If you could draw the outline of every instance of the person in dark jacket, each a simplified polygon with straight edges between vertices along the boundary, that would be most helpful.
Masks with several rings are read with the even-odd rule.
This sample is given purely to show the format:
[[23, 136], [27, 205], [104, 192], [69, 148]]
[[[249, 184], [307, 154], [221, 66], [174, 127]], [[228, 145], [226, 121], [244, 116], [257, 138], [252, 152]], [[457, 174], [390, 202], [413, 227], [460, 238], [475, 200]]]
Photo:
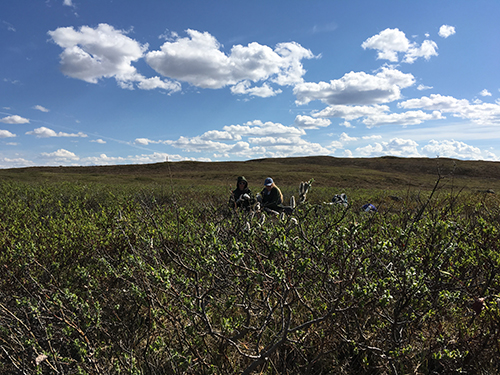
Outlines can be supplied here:
[[244, 176], [238, 176], [236, 184], [236, 189], [232, 191], [230, 199], [230, 205], [235, 208], [242, 208], [249, 209], [254, 202], [251, 191], [248, 187], [248, 183]]
[[283, 196], [281, 191], [276, 185], [271, 177], [267, 177], [264, 182], [264, 188], [260, 194], [262, 198], [261, 202], [264, 209], [267, 209], [279, 212], [283, 211], [282, 201], [283, 203]]

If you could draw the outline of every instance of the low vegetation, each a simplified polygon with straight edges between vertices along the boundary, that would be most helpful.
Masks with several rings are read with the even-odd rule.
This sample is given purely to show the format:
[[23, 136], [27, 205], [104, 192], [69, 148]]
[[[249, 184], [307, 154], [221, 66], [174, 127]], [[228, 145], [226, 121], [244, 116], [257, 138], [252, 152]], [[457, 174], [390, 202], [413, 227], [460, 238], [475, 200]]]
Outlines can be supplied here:
[[[286, 199], [297, 194], [299, 180], [315, 179], [305, 204], [299, 205], [291, 216], [277, 217], [229, 210], [226, 174], [211, 184], [178, 179], [175, 169], [163, 174], [163, 181], [152, 180], [121, 183], [113, 177], [85, 183], [82, 177], [73, 181], [17, 178], [23, 171], [4, 171], [11, 176], [0, 183], [0, 371], [10, 374], [70, 373], [93, 374], [321, 374], [496, 373], [500, 365], [500, 200], [492, 189], [465, 188], [438, 169], [431, 184], [388, 186], [383, 189], [328, 186], [327, 181], [302, 171], [298, 181], [280, 184]], [[334, 194], [346, 193], [350, 206], [329, 204]], [[364, 212], [359, 209], [365, 202], [374, 204], [379, 212]], [[294, 178], [281, 170], [282, 175], [270, 173], [279, 182]]]

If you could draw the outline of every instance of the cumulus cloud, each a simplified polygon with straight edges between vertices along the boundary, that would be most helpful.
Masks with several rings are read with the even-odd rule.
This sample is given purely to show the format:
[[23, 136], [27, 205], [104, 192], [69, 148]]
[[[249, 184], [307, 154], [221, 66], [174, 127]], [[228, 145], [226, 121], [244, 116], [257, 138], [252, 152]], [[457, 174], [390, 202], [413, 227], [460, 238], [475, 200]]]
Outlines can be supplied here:
[[153, 141], [149, 139], [145, 138], [137, 138], [134, 140], [134, 144], [146, 146], [150, 144], [150, 143], [154, 144], [156, 143], [160, 143], [160, 141]]
[[426, 40], [419, 46], [415, 43], [408, 40], [405, 33], [396, 28], [396, 29], [387, 28], [378, 34], [367, 39], [361, 45], [363, 49], [374, 49], [378, 52], [377, 59], [389, 60], [391, 62], [399, 62], [399, 53], [403, 54], [402, 62], [413, 63], [417, 58], [421, 57], [428, 60], [433, 56], [437, 56], [437, 45], [434, 41]]
[[234, 125], [224, 126], [223, 130], [231, 133], [236, 135], [245, 136], [258, 136], [260, 137], [265, 136], [288, 137], [293, 137], [305, 135], [307, 133], [302, 129], [283, 125], [279, 123], [267, 122], [263, 122], [259, 120], [248, 122], [243, 125]]
[[492, 95], [487, 89], [483, 89], [480, 93], [479, 95], [484, 96], [482, 97], [488, 96], [492, 96]]
[[363, 136], [362, 138], [363, 140], [376, 139], [380, 139], [383, 137], [380, 135], [372, 135], [368, 136]]
[[415, 80], [413, 75], [408, 73], [406, 74], [392, 68], [384, 67], [381, 71], [373, 75], [363, 72], [351, 72], [346, 74], [340, 79], [328, 82], [310, 83], [312, 82], [301, 83], [295, 86], [294, 93], [297, 97], [296, 102], [299, 105], [303, 105], [315, 100], [319, 100], [325, 104], [334, 105], [361, 105], [378, 104], [390, 102], [397, 100], [401, 98], [401, 89], [408, 87], [414, 84]]
[[64, 149], [59, 149], [56, 151], [51, 153], [47, 153], [45, 152], [41, 153], [41, 158], [46, 159], [50, 159], [54, 161], [75, 161], [79, 160], [79, 157], [75, 154], [74, 153]]
[[101, 144], [106, 144], [106, 141], [105, 141], [101, 139], [95, 139], [97, 140], [92, 140], [89, 142], [93, 142]]
[[433, 94], [428, 97], [424, 97], [407, 100], [398, 104], [399, 108], [412, 109], [420, 108], [422, 109], [432, 111], [438, 111], [446, 113], [452, 113], [454, 116], [470, 120], [477, 124], [484, 125], [500, 125], [500, 103], [483, 103], [471, 104], [467, 99], [459, 99], [449, 96], [443, 96], [439, 94]]
[[388, 142], [378, 142], [373, 145], [369, 145], [364, 147], [357, 148], [355, 151], [362, 156], [373, 157], [387, 155], [402, 157], [420, 157], [421, 155], [417, 149], [418, 144], [414, 141], [410, 139], [393, 138]]
[[[120, 87], [127, 89], [139, 88], [144, 90], [163, 89], [171, 93], [181, 90], [180, 80], [197, 87], [217, 89], [230, 86], [232, 93], [261, 97], [270, 97], [281, 93], [280, 89], [273, 88], [270, 84], [276, 84], [281, 86], [292, 85], [303, 81], [304, 69], [301, 60], [315, 57], [311, 51], [294, 42], [279, 43], [273, 48], [253, 42], [246, 46], [236, 45], [226, 54], [215, 37], [208, 33], [194, 30], [186, 30], [188, 37], [181, 38], [173, 32], [159, 50], [147, 52], [149, 44], [142, 44], [128, 36], [126, 31], [116, 29], [110, 25], [103, 23], [95, 27], [83, 26], [78, 29], [71, 27], [62, 27], [48, 32], [53, 42], [60, 46], [63, 50], [60, 56], [61, 70], [65, 75], [92, 83], [96, 83], [101, 79], [114, 78]], [[167, 79], [163, 79], [158, 76], [148, 78], [139, 73], [133, 64], [144, 58], [154, 70]]]
[[302, 115], [298, 115], [295, 119], [294, 124], [296, 127], [304, 129], [317, 129], [323, 127], [327, 127], [331, 125], [331, 121], [327, 119], [320, 118], [316, 118], [309, 116]]
[[344, 143], [347, 142], [357, 141], [359, 139], [356, 137], [351, 137], [346, 133], [344, 132], [340, 135], [339, 140]]
[[32, 166], [35, 164], [31, 161], [23, 158], [0, 158], [0, 168], [8, 168], [23, 167]]
[[234, 94], [248, 95], [260, 97], [264, 98], [269, 97], [275, 96], [283, 91], [279, 89], [275, 90], [266, 83], [259, 87], [251, 87], [251, 81], [245, 80], [231, 87], [230, 91]]
[[429, 40], [425, 40], [420, 47], [413, 47], [408, 50], [403, 58], [403, 62], [408, 63], [412, 63], [420, 57], [424, 58], [425, 60], [429, 60], [433, 56], [438, 56], [437, 49], [438, 49], [437, 44], [433, 41]]
[[0, 138], [7, 138], [16, 137], [16, 135], [7, 130], [0, 130]]
[[355, 128], [355, 126], [354, 126], [348, 121], [344, 121], [338, 124], [341, 126], [343, 126], [347, 128]]
[[226, 152], [232, 148], [232, 146], [225, 143], [212, 141], [212, 140], [201, 139], [201, 137], [187, 137], [181, 136], [178, 140], [174, 141], [170, 140], [165, 141], [164, 143], [183, 150], [190, 152]]
[[145, 57], [148, 64], [156, 71], [166, 77], [186, 82], [196, 87], [216, 89], [228, 86], [234, 86], [233, 93], [247, 93], [258, 96], [267, 96], [274, 95], [278, 92], [273, 90], [267, 85], [263, 85], [259, 88], [250, 88], [250, 82], [262, 82], [268, 80], [279, 85], [291, 85], [301, 82], [305, 71], [300, 60], [314, 57], [311, 51], [294, 42], [280, 43], [274, 48], [253, 42], [246, 46], [238, 45], [233, 46], [228, 54], [224, 53], [221, 45], [211, 33], [188, 29], [186, 32], [188, 36], [183, 38], [175, 34], [161, 46], [160, 50], [148, 52]]
[[415, 125], [419, 124], [425, 121], [432, 120], [442, 119], [444, 118], [439, 111], [434, 111], [430, 114], [419, 110], [420, 111], [411, 111], [400, 113], [383, 114], [373, 115], [363, 120], [363, 123], [369, 128], [376, 126], [385, 125], [403, 125], [401, 126]]
[[452, 35], [456, 33], [455, 28], [455, 27], [447, 25], [442, 25], [440, 28], [438, 33], [440, 37], [447, 38]]
[[45, 127], [41, 127], [35, 129], [31, 131], [26, 132], [27, 135], [34, 135], [38, 138], [57, 137], [87, 137], [87, 135], [81, 132], [77, 133], [73, 133], [73, 134], [61, 132], [57, 133], [53, 130]]
[[231, 131], [224, 131], [213, 130], [203, 133], [199, 138], [203, 139], [215, 141], [240, 141], [242, 138], [240, 134], [229, 132]]
[[389, 111], [389, 107], [385, 105], [363, 106], [334, 105], [332, 105], [320, 111], [313, 112], [313, 117], [330, 117], [343, 118], [349, 121], [362, 117], [367, 116], [375, 116], [383, 114]]
[[[290, 156], [323, 155], [334, 153], [334, 145], [324, 146], [304, 140], [302, 136], [306, 134], [304, 129], [271, 122], [263, 122], [258, 119], [241, 125], [224, 126], [222, 131], [214, 130], [206, 132], [201, 135], [193, 137], [181, 137], [176, 140], [166, 140], [161, 143], [192, 152], [211, 152], [217, 158], [243, 157], [281, 157]], [[313, 121], [307, 126], [326, 125], [327, 122], [312, 118], [307, 119], [299, 118], [299, 122]]]
[[446, 157], [464, 159], [482, 159], [482, 154], [480, 149], [476, 147], [468, 145], [463, 142], [452, 140], [448, 140], [440, 141], [432, 140], [426, 145], [422, 149], [425, 153], [431, 156]]
[[13, 116], [8, 116], [0, 119], [0, 122], [8, 124], [22, 124], [29, 123], [30, 121], [30, 120], [17, 115], [11, 115]]
[[399, 103], [397, 107], [408, 109], [413, 109], [420, 108], [428, 110], [437, 110], [445, 112], [459, 112], [461, 108], [469, 106], [469, 101], [464, 99], [460, 100], [450, 96], [443, 96], [439, 94], [433, 94], [428, 97], [424, 96], [420, 98], [410, 99], [406, 101]]
[[91, 165], [110, 165], [115, 164], [122, 163], [127, 161], [127, 159], [123, 157], [110, 157], [103, 153], [98, 156], [89, 157], [83, 158], [80, 160], [82, 164]]
[[410, 42], [406, 37], [405, 33], [396, 28], [397, 29], [386, 29], [378, 34], [367, 39], [361, 45], [363, 49], [373, 49], [378, 51], [378, 59], [385, 59], [394, 62], [398, 62], [398, 52], [406, 52], [410, 46]]
[[136, 83], [139, 88], [146, 89], [161, 88], [173, 92], [180, 90], [180, 86], [177, 82], [162, 81], [157, 77], [147, 78], [138, 73], [136, 69], [132, 64], [142, 58], [148, 47], [147, 43], [143, 45], [127, 36], [125, 31], [116, 29], [108, 24], [103, 23], [94, 28], [83, 26], [77, 30], [72, 27], [62, 27], [48, 33], [52, 40], [63, 49], [60, 58], [62, 73], [70, 77], [75, 78], [91, 83], [95, 83], [104, 78], [114, 78], [122, 88], [132, 89]]
[[32, 108], [38, 110], [42, 112], [49, 112], [49, 109], [46, 108], [40, 105], [36, 105]]

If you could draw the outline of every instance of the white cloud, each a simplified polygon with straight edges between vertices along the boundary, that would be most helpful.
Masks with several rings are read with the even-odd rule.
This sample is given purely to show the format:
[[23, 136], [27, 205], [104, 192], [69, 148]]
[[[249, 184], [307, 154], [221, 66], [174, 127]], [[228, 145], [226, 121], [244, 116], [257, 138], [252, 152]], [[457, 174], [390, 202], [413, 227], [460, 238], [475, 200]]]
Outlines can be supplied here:
[[176, 141], [167, 140], [164, 143], [183, 150], [189, 152], [226, 152], [232, 148], [232, 146], [221, 142], [213, 142], [215, 141], [201, 139], [199, 136], [190, 138], [182, 136]]
[[252, 138], [253, 137], [249, 138], [249, 143], [254, 144], [265, 147], [274, 146], [282, 146], [287, 145], [287, 146], [296, 144], [301, 142], [301, 141], [300, 137], [287, 138], [283, 137], [258, 137]]
[[301, 115], [297, 115], [294, 122], [294, 125], [299, 128], [306, 129], [317, 129], [323, 127], [327, 127], [331, 125], [331, 121], [327, 119], [315, 118], [309, 116]]
[[251, 85], [250, 81], [246, 80], [231, 87], [230, 91], [234, 94], [248, 95], [261, 97], [265, 98], [275, 96], [283, 91], [279, 89], [275, 90], [266, 83], [259, 87], [250, 87]]
[[271, 137], [265, 137], [263, 138], [250, 138], [249, 140], [250, 144], [256, 144], [262, 148], [259, 152], [262, 157], [283, 157], [296, 156], [319, 155], [330, 155], [333, 151], [331, 144], [329, 147], [325, 147], [317, 143], [311, 143], [299, 137], [288, 138], [278, 137], [277, 138]]
[[343, 149], [344, 147], [342, 142], [338, 141], [332, 141], [329, 145], [328, 147], [332, 149], [332, 150], [339, 149]]
[[280, 157], [291, 156], [324, 155], [332, 153], [333, 145], [325, 147], [319, 144], [309, 142], [301, 138], [305, 134], [305, 130], [294, 127], [288, 127], [278, 123], [266, 122], [257, 120], [241, 125], [224, 126], [222, 131], [208, 131], [200, 136], [190, 137], [181, 137], [175, 141], [170, 140], [162, 141], [162, 143], [191, 152], [213, 152], [215, 157], [221, 158], [242, 157]]
[[419, 46], [415, 43], [410, 42], [404, 33], [398, 29], [392, 29], [388, 28], [376, 35], [369, 38], [362, 43], [362, 48], [367, 49], [373, 49], [378, 51], [378, 59], [388, 60], [391, 62], [398, 62], [399, 58], [398, 53], [404, 53], [402, 61], [408, 63], [413, 63], [417, 58], [422, 57], [428, 60], [433, 56], [437, 56], [437, 44], [430, 40], [426, 40]]
[[137, 87], [144, 90], [163, 89], [169, 92], [169, 93], [173, 93], [181, 90], [181, 86], [178, 82], [166, 81], [162, 80], [157, 76], [149, 78], [145, 78], [139, 75], [140, 76], [135, 77], [135, 81], [137, 81]]
[[389, 111], [389, 107], [385, 105], [363, 106], [334, 105], [331, 105], [326, 108], [318, 112], [313, 112], [313, 117], [334, 117], [343, 118], [348, 121], [356, 119], [361, 117], [368, 116], [374, 116], [383, 114], [385, 112]]
[[153, 143], [158, 143], [160, 142], [150, 140], [146, 138], [136, 138], [134, 142], [134, 144], [147, 146], [148, 144]]
[[16, 137], [16, 134], [14, 134], [7, 130], [0, 130], [0, 138], [7, 138]]
[[74, 161], [79, 160], [79, 157], [75, 154], [74, 153], [64, 149], [59, 149], [56, 151], [51, 153], [47, 153], [45, 152], [41, 153], [41, 157], [45, 159], [51, 159], [54, 161]]
[[439, 36], [446, 38], [456, 33], [455, 28], [455, 27], [447, 25], [442, 25], [439, 30]]
[[401, 98], [401, 89], [408, 87], [414, 84], [415, 80], [412, 74], [406, 74], [394, 69], [385, 67], [375, 75], [371, 75], [364, 72], [352, 72], [345, 74], [340, 80], [333, 80], [329, 83], [325, 82], [313, 83], [310, 82], [298, 84], [294, 89], [294, 93], [297, 97], [296, 102], [299, 105], [307, 104], [311, 101], [315, 100], [319, 100], [324, 103], [332, 105], [360, 105], [377, 104], [391, 102]]
[[431, 89], [434, 87], [430, 86], [426, 86], [422, 84], [420, 84], [419, 86], [418, 84], [417, 90], [421, 91]]
[[376, 139], [380, 139], [383, 137], [380, 135], [373, 135], [369, 136], [363, 136], [362, 138], [363, 140]]
[[77, 133], [73, 133], [73, 134], [61, 132], [57, 133], [53, 130], [45, 127], [41, 127], [35, 129], [31, 131], [26, 132], [27, 135], [34, 135], [38, 138], [57, 137], [87, 137], [87, 135], [81, 132]]
[[8, 116], [1, 119], [0, 118], [0, 122], [8, 124], [22, 124], [29, 123], [30, 121], [30, 120], [17, 115], [11, 115], [13, 116]]
[[93, 142], [101, 144], [106, 144], [106, 141], [105, 141], [101, 139], [95, 139], [97, 140], [92, 140], [89, 142]]
[[439, 111], [434, 111], [430, 114], [419, 110], [417, 111], [410, 111], [401, 113], [381, 114], [371, 116], [363, 120], [363, 122], [366, 126], [370, 128], [375, 126], [386, 125], [403, 125], [401, 126], [416, 125], [421, 123], [424, 121], [440, 119], [444, 118]]
[[492, 95], [487, 89], [483, 89], [480, 93], [479, 95], [484, 96], [482, 97], [488, 96], [492, 96]]
[[38, 110], [42, 112], [49, 112], [49, 109], [46, 108], [40, 105], [36, 105], [32, 108]]
[[344, 132], [340, 135], [339, 140], [344, 143], [347, 142], [357, 141], [359, 139], [356, 137], [351, 137], [346, 133]]
[[363, 49], [374, 49], [378, 51], [378, 59], [385, 59], [394, 62], [398, 62], [398, 52], [406, 52], [410, 46], [410, 42], [406, 37], [405, 33], [396, 28], [397, 29], [386, 29], [378, 34], [367, 39], [361, 45]]
[[241, 136], [255, 136], [259, 137], [266, 136], [291, 137], [304, 135], [307, 133], [302, 129], [291, 127], [285, 126], [279, 123], [267, 122], [263, 123], [263, 122], [259, 120], [248, 122], [243, 125], [236, 125], [224, 126], [222, 130], [229, 132], [233, 134], [237, 134]]
[[438, 94], [434, 94], [427, 97], [422, 97], [418, 99], [411, 99], [398, 104], [399, 107], [408, 109], [411, 108], [420, 108], [427, 110], [437, 111], [451, 113], [457, 117], [470, 120], [477, 124], [484, 125], [500, 125], [500, 103], [483, 103], [471, 104], [468, 100], [455, 98], [450, 96], [443, 96]]
[[469, 102], [465, 99], [459, 100], [450, 96], [443, 96], [439, 94], [433, 94], [428, 97], [424, 96], [420, 98], [411, 99], [398, 104], [398, 107], [408, 109], [413, 109], [420, 108], [428, 110], [437, 110], [445, 112], [458, 112], [464, 107], [469, 106]]
[[31, 161], [23, 158], [0, 158], [0, 168], [12, 168], [23, 167], [32, 166], [35, 164]]
[[107, 24], [103, 23], [94, 28], [83, 26], [77, 31], [72, 27], [62, 27], [48, 33], [54, 42], [64, 49], [60, 56], [62, 73], [70, 77], [79, 79], [91, 83], [95, 83], [104, 78], [114, 78], [121, 88], [134, 89], [134, 82], [142, 89], [149, 89], [160, 88], [171, 92], [180, 91], [180, 85], [174, 82], [162, 81], [158, 77], [146, 78], [137, 72], [136, 68], [132, 64], [143, 57], [148, 45], [143, 45], [125, 35], [126, 31], [118, 30]]
[[203, 139], [215, 141], [240, 141], [242, 138], [240, 134], [236, 134], [228, 131], [224, 131], [213, 130], [203, 133], [199, 138]]
[[234, 88], [235, 93], [247, 92], [253, 95], [268, 95], [275, 92], [268, 86], [263, 86], [259, 89], [250, 89], [247, 82], [269, 81], [281, 85], [292, 85], [302, 81], [302, 77], [305, 72], [301, 63], [301, 59], [314, 57], [311, 51], [306, 49], [294, 42], [280, 43], [274, 49], [254, 42], [246, 46], [236, 45], [232, 47], [229, 54], [225, 54], [221, 49], [222, 47], [215, 37], [208, 33], [189, 29], [185, 32], [189, 35], [183, 38], [174, 33], [161, 47], [159, 51], [151, 51], [146, 54], [146, 62], [159, 73], [166, 77], [186, 82], [197, 87], [214, 89], [241, 84]]
[[341, 126], [343, 126], [347, 128], [355, 128], [355, 126], [353, 126], [350, 122], [346, 121], [343, 122], [338, 124]]
[[68, 6], [72, 7], [74, 6], [72, 2], [72, 0], [63, 0], [63, 4], [64, 6]]
[[476, 147], [468, 145], [462, 142], [453, 140], [448, 140], [440, 141], [432, 140], [426, 145], [421, 149], [428, 155], [433, 157], [437, 156], [442, 157], [446, 157], [464, 159], [483, 159], [482, 154], [480, 149]]
[[409, 63], [413, 63], [417, 58], [421, 57], [425, 59], [425, 60], [429, 60], [432, 56], [438, 56], [437, 49], [438, 49], [437, 44], [433, 41], [429, 40], [425, 40], [420, 47], [415, 46], [409, 49], [404, 57], [403, 62]]
[[422, 156], [417, 149], [418, 144], [414, 141], [410, 139], [393, 138], [388, 142], [378, 142], [373, 145], [369, 145], [364, 147], [357, 148], [355, 151], [362, 156], [373, 157], [379, 156], [388, 155], [403, 157], [418, 157]]
[[79, 161], [83, 164], [88, 165], [109, 165], [126, 162], [127, 160], [126, 158], [120, 157], [110, 157], [103, 153], [96, 157], [89, 157], [83, 158]]

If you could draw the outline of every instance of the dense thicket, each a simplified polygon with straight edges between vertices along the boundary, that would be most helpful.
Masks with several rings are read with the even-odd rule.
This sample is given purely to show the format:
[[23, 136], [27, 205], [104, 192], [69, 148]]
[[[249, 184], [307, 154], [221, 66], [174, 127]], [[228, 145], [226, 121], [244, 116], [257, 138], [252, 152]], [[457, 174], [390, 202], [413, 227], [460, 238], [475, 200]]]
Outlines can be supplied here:
[[[0, 373], [19, 374], [53, 373], [114, 374], [232, 374], [236, 373], [311, 374], [495, 373], [500, 366], [500, 240], [500, 200], [492, 193], [470, 195], [439, 187], [434, 191], [376, 192], [345, 191], [350, 200], [349, 207], [326, 204], [335, 192], [313, 188], [308, 203], [298, 206], [292, 216], [283, 218], [255, 216], [227, 209], [227, 194], [216, 191], [158, 186], [122, 189], [103, 185], [0, 183]], [[378, 213], [360, 212], [359, 207], [368, 201], [380, 208]], [[287, 198], [294, 192], [284, 189]]]

